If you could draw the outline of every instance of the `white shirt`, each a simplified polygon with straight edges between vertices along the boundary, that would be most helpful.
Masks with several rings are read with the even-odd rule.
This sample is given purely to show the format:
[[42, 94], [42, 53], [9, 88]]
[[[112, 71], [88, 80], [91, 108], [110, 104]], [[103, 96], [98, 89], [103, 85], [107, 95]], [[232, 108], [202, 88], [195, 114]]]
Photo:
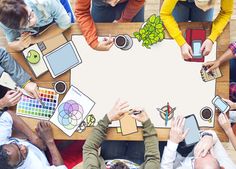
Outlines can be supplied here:
[[[64, 165], [58, 166], [50, 166], [50, 165], [44, 153], [39, 149], [28, 141], [14, 138], [15, 139], [19, 142], [19, 144], [25, 145], [28, 149], [28, 154], [26, 159], [25, 160], [24, 164], [20, 167], [17, 169], [66, 169], [68, 168]], [[12, 118], [10, 114], [6, 112], [4, 112], [0, 118], [0, 145], [7, 144], [11, 141], [12, 128], [13, 122]]]
[[[182, 157], [177, 151], [178, 144], [174, 143], [169, 140], [168, 139], [167, 145], [164, 150], [161, 163], [161, 169], [193, 169], [193, 164], [194, 158], [193, 151], [186, 157]], [[230, 158], [225, 150], [218, 137], [214, 131], [207, 131], [213, 134], [213, 139], [215, 144], [214, 144], [213, 148], [214, 154], [217, 160], [219, 161], [220, 165], [226, 169], [236, 169], [236, 166]]]

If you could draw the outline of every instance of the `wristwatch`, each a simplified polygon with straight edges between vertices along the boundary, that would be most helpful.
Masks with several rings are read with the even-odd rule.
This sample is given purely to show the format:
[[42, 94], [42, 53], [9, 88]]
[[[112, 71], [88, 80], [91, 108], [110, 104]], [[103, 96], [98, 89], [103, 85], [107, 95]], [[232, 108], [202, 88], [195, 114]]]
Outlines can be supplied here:
[[213, 134], [212, 134], [208, 132], [205, 132], [201, 133], [201, 135], [202, 139], [204, 136], [209, 136], [213, 137]]

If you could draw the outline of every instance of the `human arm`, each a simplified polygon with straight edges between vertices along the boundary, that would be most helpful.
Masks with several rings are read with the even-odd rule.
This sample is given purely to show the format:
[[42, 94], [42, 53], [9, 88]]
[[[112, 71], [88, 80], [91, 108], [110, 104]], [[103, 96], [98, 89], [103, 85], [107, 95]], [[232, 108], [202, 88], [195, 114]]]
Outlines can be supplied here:
[[234, 148], [236, 151], [236, 137], [234, 133], [229, 120], [227, 116], [228, 115], [226, 115], [222, 113], [221, 113], [218, 118], [218, 121], [220, 125], [223, 129], [228, 137]]
[[8, 112], [12, 119], [13, 123], [13, 128], [22, 133], [27, 137], [30, 142], [42, 150], [46, 150], [44, 149], [46, 148], [42, 141], [29, 127], [20, 117], [15, 114], [15, 112], [9, 111]]
[[183, 59], [187, 60], [191, 58], [192, 58], [192, 54], [193, 54], [191, 46], [187, 43], [180, 30], [177, 23], [174, 18], [172, 14], [173, 11], [178, 1], [179, 0], [165, 0], [163, 3], [162, 8], [161, 6], [160, 16], [166, 28], [170, 35], [178, 44], [180, 46], [181, 52]]
[[217, 68], [225, 62], [229, 60], [234, 57], [233, 52], [232, 54], [232, 50], [228, 49], [223, 55], [216, 60], [214, 61], [210, 61], [205, 63], [204, 66], [205, 66], [209, 67], [207, 71], [209, 71], [209, 72]]
[[172, 119], [171, 126], [171, 128], [168, 143], [167, 141], [167, 146], [165, 147], [164, 152], [162, 158], [161, 165], [161, 169], [174, 169], [174, 164], [176, 159], [177, 151], [178, 144], [182, 141], [183, 141], [186, 136], [188, 132], [188, 130], [184, 131], [184, 128], [185, 118], [179, 116], [174, 119]]
[[91, 1], [89, 0], [77, 0], [75, 6], [75, 14], [78, 24], [79, 22], [79, 27], [87, 42], [93, 49], [101, 51], [106, 51], [110, 49], [112, 47], [113, 43], [113, 39], [111, 38], [110, 38], [107, 40], [106, 40], [99, 42], [98, 39], [96, 28], [95, 24], [90, 13], [90, 9]]
[[223, 31], [225, 27], [229, 21], [231, 17], [232, 16], [234, 3], [233, 0], [221, 0], [221, 8], [220, 12], [217, 17], [213, 22], [212, 26], [212, 30], [210, 36], [207, 38], [209, 39], [213, 42], [215, 42], [218, 37]]
[[105, 138], [106, 137], [106, 133], [108, 126], [112, 121], [119, 120], [127, 110], [126, 109], [128, 106], [127, 102], [122, 102], [119, 100], [118, 100], [110, 112], [105, 115], [103, 119], [99, 121], [97, 126], [95, 127], [89, 137], [87, 138], [85, 143], [83, 147], [83, 168], [85, 169], [96, 168], [100, 168], [101, 165], [99, 159], [99, 153], [98, 151], [100, 146], [102, 142]]
[[121, 15], [120, 20], [119, 18], [118, 22], [131, 22], [134, 16], [136, 16], [136, 15], [141, 9], [144, 5], [145, 0], [128, 0], [128, 2], [124, 10]]
[[131, 116], [135, 119], [141, 122], [143, 126], [143, 134], [145, 150], [144, 162], [141, 166], [143, 167], [141, 168], [148, 168], [146, 169], [153, 168], [160, 168], [160, 158], [158, 142], [157, 135], [156, 131], [153, 125], [147, 115], [143, 110], [141, 114], [133, 115]]
[[49, 151], [52, 158], [52, 164], [54, 165], [52, 168], [55, 168], [54, 166], [58, 166], [63, 166], [64, 164], [64, 163], [59, 151], [58, 150], [54, 141], [52, 129], [50, 123], [46, 121], [40, 121], [37, 126], [36, 131], [39, 137], [43, 140], [47, 147]]

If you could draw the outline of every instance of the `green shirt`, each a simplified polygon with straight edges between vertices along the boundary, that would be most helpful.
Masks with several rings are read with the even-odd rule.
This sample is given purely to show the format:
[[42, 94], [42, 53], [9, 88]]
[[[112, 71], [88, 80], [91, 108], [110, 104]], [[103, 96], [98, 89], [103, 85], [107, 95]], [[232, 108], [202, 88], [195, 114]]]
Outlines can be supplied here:
[[[83, 168], [86, 169], [106, 169], [105, 163], [104, 159], [100, 156], [99, 151], [100, 146], [102, 142], [105, 138], [107, 129], [110, 122], [106, 114], [103, 119], [99, 121], [97, 126], [95, 127], [90, 135], [87, 139], [83, 147]], [[144, 163], [140, 166], [140, 169], [159, 169], [160, 167], [160, 156], [158, 148], [158, 143], [156, 131], [150, 120], [150, 119], [143, 123], [143, 134], [145, 149]]]

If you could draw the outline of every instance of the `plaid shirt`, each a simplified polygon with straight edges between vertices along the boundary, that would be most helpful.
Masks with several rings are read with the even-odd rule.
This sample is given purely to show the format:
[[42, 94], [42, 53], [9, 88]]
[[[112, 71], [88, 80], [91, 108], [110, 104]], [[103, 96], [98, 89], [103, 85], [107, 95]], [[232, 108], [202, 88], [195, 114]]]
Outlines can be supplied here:
[[234, 56], [236, 56], [236, 42], [234, 42], [229, 45], [229, 49], [233, 52]]

